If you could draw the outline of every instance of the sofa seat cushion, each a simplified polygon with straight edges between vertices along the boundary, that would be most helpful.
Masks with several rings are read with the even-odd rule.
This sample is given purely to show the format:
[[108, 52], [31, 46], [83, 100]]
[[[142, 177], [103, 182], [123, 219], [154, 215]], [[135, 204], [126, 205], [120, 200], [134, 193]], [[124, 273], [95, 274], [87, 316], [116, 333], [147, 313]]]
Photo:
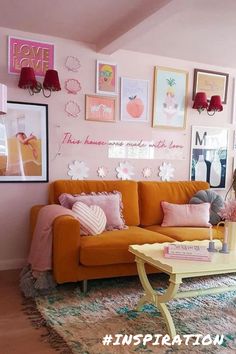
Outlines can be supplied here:
[[[177, 241], [185, 241], [202, 240], [209, 239], [210, 235], [209, 228], [193, 227], [163, 227], [159, 225], [153, 225], [151, 226], [145, 227], [145, 230], [153, 231], [165, 235], [174, 239]], [[212, 227], [213, 234], [213, 238], [215, 238], [219, 239], [223, 238], [223, 228], [219, 226], [219, 231], [218, 233], [216, 227]]]
[[127, 229], [114, 231], [107, 231], [99, 235], [95, 236], [81, 236], [80, 253], [80, 264], [87, 266], [94, 266], [118, 264], [126, 263], [130, 263], [134, 262], [134, 256], [128, 250], [128, 246], [134, 244], [156, 243], [171, 242], [176, 241], [169, 237], [156, 232], [151, 231], [143, 229], [135, 226], [131, 226]]

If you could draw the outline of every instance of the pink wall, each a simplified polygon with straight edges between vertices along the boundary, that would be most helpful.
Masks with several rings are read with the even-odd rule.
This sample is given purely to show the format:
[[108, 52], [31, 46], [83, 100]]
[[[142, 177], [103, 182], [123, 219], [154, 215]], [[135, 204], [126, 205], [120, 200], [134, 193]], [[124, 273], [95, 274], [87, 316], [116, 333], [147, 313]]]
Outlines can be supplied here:
[[[90, 168], [89, 179], [98, 179], [96, 169], [101, 165], [109, 168], [107, 179], [116, 179], [115, 168], [121, 160], [117, 159], [108, 159], [106, 148], [97, 148], [93, 146], [78, 145], [72, 146], [63, 146], [60, 156], [54, 158], [63, 132], [72, 132], [74, 137], [80, 139], [84, 138], [88, 135], [94, 139], [107, 141], [108, 139], [121, 140], [156, 140], [164, 137], [169, 141], [172, 137], [184, 145], [184, 160], [170, 161], [175, 168], [175, 180], [189, 180], [191, 125], [221, 126], [228, 127], [230, 134], [228, 168], [228, 180], [232, 170], [232, 126], [231, 121], [232, 107], [232, 80], [236, 72], [226, 68], [139, 53], [126, 51], [119, 51], [110, 57], [96, 53], [91, 46], [82, 43], [56, 38], [1, 28], [0, 33], [1, 50], [0, 55], [0, 81], [8, 86], [8, 99], [14, 101], [42, 103], [48, 103], [49, 107], [49, 169], [50, 181], [57, 179], [70, 178], [67, 174], [68, 164], [75, 160], [85, 161]], [[119, 106], [117, 112], [117, 123], [109, 123], [84, 121], [84, 93], [95, 94], [95, 59], [105, 60], [117, 63], [119, 76], [144, 79], [150, 80], [150, 106], [151, 108], [153, 85], [153, 67], [157, 65], [177, 68], [189, 71], [189, 98], [186, 130], [182, 131], [151, 129], [151, 123], [125, 123], [119, 121]], [[14, 268], [22, 265], [26, 257], [29, 245], [28, 232], [30, 206], [47, 202], [47, 184], [39, 183], [12, 183], [6, 184], [0, 183], [1, 206], [0, 219], [1, 230], [0, 235], [0, 269]], [[7, 35], [12, 35], [37, 40], [47, 41], [55, 44], [55, 67], [59, 72], [62, 87], [62, 91], [53, 94], [51, 98], [45, 99], [41, 93], [31, 97], [28, 92], [17, 88], [18, 76], [7, 74]], [[191, 99], [194, 68], [199, 68], [230, 73], [228, 100], [223, 112], [210, 117], [205, 113], [199, 115], [197, 111], [191, 109], [192, 103]], [[164, 160], [155, 160], [129, 160], [135, 168], [135, 179], [142, 179], [141, 171], [145, 167], [152, 167], [155, 171], [154, 179], [159, 180], [157, 174], [158, 168]], [[82, 90], [75, 98], [65, 92], [64, 83], [67, 78], [76, 78], [81, 82]], [[70, 99], [74, 99], [80, 104], [81, 110], [79, 118], [68, 118], [64, 110], [65, 103]], [[68, 55], [77, 56], [81, 63], [81, 67], [77, 73], [71, 73], [63, 66]]]

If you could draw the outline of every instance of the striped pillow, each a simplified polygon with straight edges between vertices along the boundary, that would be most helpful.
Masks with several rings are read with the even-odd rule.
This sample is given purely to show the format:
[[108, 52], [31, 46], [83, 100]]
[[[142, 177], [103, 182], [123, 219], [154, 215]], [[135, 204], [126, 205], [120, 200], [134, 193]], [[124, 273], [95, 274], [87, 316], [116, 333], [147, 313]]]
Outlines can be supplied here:
[[99, 206], [95, 205], [91, 205], [90, 207], [85, 204], [81, 202], [77, 202], [73, 204], [72, 210], [75, 214], [81, 225], [81, 230], [87, 235], [96, 235], [102, 233], [105, 229], [107, 220], [104, 212]]

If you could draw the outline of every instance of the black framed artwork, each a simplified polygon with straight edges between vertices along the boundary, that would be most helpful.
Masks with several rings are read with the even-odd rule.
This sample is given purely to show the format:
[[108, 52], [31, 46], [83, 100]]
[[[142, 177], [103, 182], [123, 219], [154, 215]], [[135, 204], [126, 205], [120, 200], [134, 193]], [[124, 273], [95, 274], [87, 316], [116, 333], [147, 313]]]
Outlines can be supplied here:
[[48, 105], [46, 104], [29, 103], [8, 101], [7, 106], [7, 114], [1, 116], [0, 121], [0, 182], [48, 182]]

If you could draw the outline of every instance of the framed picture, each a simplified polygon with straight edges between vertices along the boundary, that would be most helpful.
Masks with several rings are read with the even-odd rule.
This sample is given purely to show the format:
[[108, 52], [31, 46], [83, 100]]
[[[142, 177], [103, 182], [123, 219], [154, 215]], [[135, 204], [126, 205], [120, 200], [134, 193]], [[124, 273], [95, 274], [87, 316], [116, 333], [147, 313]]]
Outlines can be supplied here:
[[193, 181], [197, 180], [206, 181], [209, 183], [211, 188], [218, 189], [226, 189], [226, 179], [227, 159], [228, 137], [228, 131], [226, 128], [220, 127], [192, 126], [192, 131], [191, 154], [190, 175], [190, 179]]
[[86, 103], [85, 101], [86, 110], [85, 119], [88, 120], [92, 121], [109, 122], [115, 122], [116, 103], [116, 99], [115, 97], [111, 97], [95, 95], [85, 95], [85, 97]]
[[22, 67], [33, 67], [36, 76], [44, 76], [46, 71], [49, 69], [53, 69], [54, 65], [54, 45], [46, 42], [36, 41], [15, 37], [8, 36], [8, 73], [19, 74]]
[[48, 106], [45, 104], [41, 104], [17, 102], [13, 102], [9, 101], [7, 104], [7, 114], [0, 120], [0, 182], [48, 182]]
[[225, 73], [211, 71], [198, 69], [194, 69], [193, 95], [192, 99], [194, 100], [195, 96], [197, 92], [205, 92], [207, 96], [207, 99], [210, 100], [211, 96], [216, 95], [222, 96], [221, 97], [222, 102], [224, 105], [227, 101], [228, 80], [229, 74]]
[[168, 128], [184, 129], [186, 124], [187, 104], [188, 73], [187, 71], [155, 66], [154, 85], [154, 92], [153, 115], [153, 127]]
[[121, 78], [121, 120], [129, 122], [148, 122], [148, 115], [149, 111], [148, 107], [149, 91], [149, 80], [143, 80], [127, 78]]
[[96, 66], [96, 93], [99, 93], [108, 95], [116, 95], [117, 93], [117, 64], [99, 61], [97, 61]]

